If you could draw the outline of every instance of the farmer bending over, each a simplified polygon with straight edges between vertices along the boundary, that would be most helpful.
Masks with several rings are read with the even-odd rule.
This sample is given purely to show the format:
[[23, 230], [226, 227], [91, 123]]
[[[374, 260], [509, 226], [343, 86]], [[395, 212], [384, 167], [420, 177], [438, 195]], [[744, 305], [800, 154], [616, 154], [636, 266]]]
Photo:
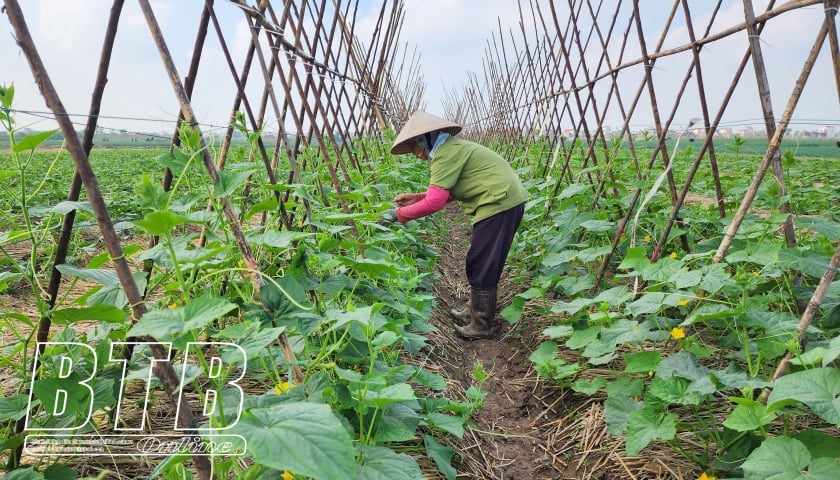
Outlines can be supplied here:
[[471, 289], [470, 303], [462, 309], [451, 309], [457, 335], [467, 339], [488, 338], [496, 334], [497, 288], [514, 235], [522, 219], [528, 194], [515, 172], [501, 156], [477, 143], [454, 137], [463, 128], [459, 125], [422, 111], [413, 113], [397, 136], [391, 150], [393, 154], [413, 153], [419, 159], [431, 161], [431, 172], [428, 190], [423, 193], [404, 193], [393, 198], [398, 208], [383, 212], [383, 223], [404, 222], [434, 213], [443, 209], [448, 201], [456, 200], [465, 214], [470, 217], [473, 228], [471, 244], [466, 257], [466, 273]]

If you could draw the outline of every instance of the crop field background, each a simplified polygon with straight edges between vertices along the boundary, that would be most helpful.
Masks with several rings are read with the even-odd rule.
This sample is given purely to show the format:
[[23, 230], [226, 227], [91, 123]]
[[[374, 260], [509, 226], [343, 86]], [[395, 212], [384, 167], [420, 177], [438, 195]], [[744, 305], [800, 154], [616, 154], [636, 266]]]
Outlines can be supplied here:
[[[427, 108], [421, 58], [399, 39], [408, 17], [403, 1], [382, 2], [373, 34], [359, 39], [354, 21], [359, 1], [206, 2], [178, 27], [195, 29], [195, 45], [186, 65], [174, 61], [150, 1], [137, 2], [177, 101], [176, 129], [161, 134], [102, 128], [96, 124], [113, 69], [109, 64], [124, 5], [119, 1], [93, 21], [108, 25], [90, 93], [90, 112], [79, 119], [63, 110], [62, 96], [41, 56], [18, 1], [6, 0], [3, 10], [33, 77], [0, 79], [0, 454], [3, 479], [466, 479], [840, 479], [840, 227], [840, 63], [836, 24], [838, 1], [796, 0], [754, 11], [753, 2], [545, 2], [519, 2], [520, 30], [490, 32], [480, 72], [445, 93], [442, 115], [465, 126], [462, 135], [496, 150], [509, 161], [531, 194], [502, 281], [498, 317], [505, 327], [497, 338], [463, 342], [453, 334], [447, 311], [468, 297], [463, 260], [471, 235], [459, 206], [404, 225], [383, 226], [377, 221], [399, 193], [426, 191], [430, 166], [412, 157], [388, 153], [395, 134], [414, 110]], [[204, 123], [195, 115], [207, 53], [230, 68], [230, 122], [222, 128]], [[787, 52], [799, 67], [771, 89], [766, 73], [779, 69], [761, 39], [797, 19], [808, 24], [809, 48]], [[25, 82], [36, 83], [56, 130], [23, 128], [15, 91]], [[826, 124], [811, 132], [797, 126], [797, 104], [816, 95], [823, 99]], [[226, 47], [235, 37], [219, 19], [236, 14], [251, 28], [250, 46], [240, 58]], [[757, 126], [734, 133], [726, 116], [744, 102], [753, 105]], [[640, 19], [669, 9], [661, 25], [649, 29]]]

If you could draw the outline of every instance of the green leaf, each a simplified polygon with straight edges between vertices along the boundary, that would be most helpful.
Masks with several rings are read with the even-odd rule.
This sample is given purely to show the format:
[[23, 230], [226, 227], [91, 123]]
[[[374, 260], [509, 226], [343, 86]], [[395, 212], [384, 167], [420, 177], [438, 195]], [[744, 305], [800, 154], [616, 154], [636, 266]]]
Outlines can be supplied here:
[[593, 379], [579, 379], [574, 382], [571, 387], [573, 391], [586, 395], [591, 396], [598, 392], [602, 388], [606, 386], [608, 382], [604, 377], [597, 377]]
[[134, 224], [140, 227], [147, 233], [151, 235], [161, 235], [168, 234], [175, 226], [183, 224], [192, 223], [190, 219], [181, 216], [169, 210], [159, 210], [147, 213], [142, 220], [134, 220]]
[[630, 353], [623, 355], [626, 363], [625, 372], [632, 373], [645, 373], [657, 370], [657, 368], [661, 359], [661, 353], [658, 351], [641, 351], [643, 352]]
[[20, 394], [14, 394], [7, 397], [0, 397], [0, 422], [4, 422], [10, 420], [18, 420], [27, 414], [28, 400], [29, 400], [28, 395]]
[[78, 210], [84, 211], [91, 214], [94, 214], [92, 207], [89, 201], [80, 202], [78, 201], [62, 201], [54, 206], [52, 209], [53, 212], [60, 215], [65, 215], [73, 211]]
[[525, 304], [525, 299], [520, 297], [514, 297], [511, 302], [511, 304], [504, 308], [500, 313], [501, 316], [506, 319], [509, 323], [513, 324], [520, 320], [521, 316], [522, 316]]
[[127, 333], [128, 337], [137, 337], [148, 336], [163, 341], [169, 341], [179, 334], [192, 330], [200, 330], [213, 321], [236, 309], [237, 305], [221, 298], [212, 297], [196, 299], [186, 306], [173, 309], [158, 309], [147, 312]]
[[86, 280], [95, 282], [101, 285], [119, 285], [119, 279], [115, 270], [111, 269], [82, 269], [66, 264], [60, 264], [55, 267], [64, 275], [75, 276]]
[[77, 321], [88, 320], [102, 321], [110, 323], [126, 323], [126, 312], [121, 309], [111, 305], [101, 304], [85, 308], [66, 308], [55, 310], [52, 316], [52, 321], [57, 324], [64, 325], [68, 325]]
[[652, 395], [669, 404], [690, 405], [699, 405], [703, 399], [702, 395], [697, 392], [691, 391], [692, 382], [684, 378], [673, 376], [666, 379], [656, 375], [647, 390]]
[[632, 457], [637, 456], [652, 440], [670, 440], [674, 438], [676, 434], [676, 427], [677, 415], [672, 413], [666, 414], [651, 406], [646, 406], [645, 408], [631, 412], [628, 417], [626, 439], [626, 452], [627, 456]]
[[257, 463], [274, 469], [292, 472], [317, 479], [330, 480], [341, 478], [356, 478], [356, 466], [354, 448], [349, 432], [337, 418], [328, 405], [305, 402], [287, 402], [263, 408], [256, 408], [245, 411], [237, 424], [228, 431], [233, 434], [243, 435], [247, 442], [247, 451]]
[[840, 477], [840, 465], [834, 459], [822, 457], [812, 461], [812, 457], [803, 443], [798, 440], [787, 437], [768, 438], [761, 446], [754, 450], [742, 465], [745, 480], [835, 480]]
[[788, 374], [778, 379], [767, 401], [768, 405], [789, 400], [796, 400], [810, 407], [812, 411], [822, 419], [840, 427], [840, 369], [834, 368], [817, 368]]
[[645, 247], [632, 247], [628, 248], [624, 258], [617, 268], [619, 270], [640, 271], [651, 264], [646, 255], [646, 251]]
[[709, 373], [709, 369], [699, 363], [694, 355], [689, 352], [681, 351], [662, 360], [656, 371], [658, 377], [665, 378], [676, 376], [691, 380], [698, 380], [707, 377]]
[[553, 339], [571, 336], [575, 332], [574, 328], [570, 325], [558, 325], [556, 326], [548, 327], [541, 333], [545, 336]]
[[596, 233], [603, 233], [611, 230], [614, 225], [614, 222], [603, 220], [589, 220], [579, 224], [582, 228], [589, 232]]
[[417, 462], [409, 455], [398, 453], [389, 448], [378, 446], [358, 445], [360, 463], [357, 467], [357, 477], [342, 476], [332, 478], [354, 478], [358, 480], [423, 480], [423, 475]]
[[809, 429], [792, 436], [796, 439], [802, 442], [807, 448], [813, 458], [825, 457], [832, 458], [840, 458], [840, 438], [813, 429]]
[[809, 229], [819, 233], [831, 241], [835, 241], [840, 240], [840, 223], [824, 218], [800, 216], [796, 218], [796, 227], [804, 229]]
[[447, 480], [456, 480], [457, 472], [451, 465], [454, 449], [440, 443], [432, 435], [424, 435], [424, 443], [427, 455], [433, 459], [439, 470], [443, 474]]
[[219, 179], [214, 185], [214, 196], [217, 198], [221, 198], [229, 196], [237, 190], [240, 187], [245, 184], [248, 180], [257, 170], [255, 169], [246, 170], [237, 172], [230, 172], [223, 170], [219, 171]]
[[670, 276], [669, 275], [668, 281], [674, 284], [675, 288], [680, 289], [685, 289], [697, 286], [701, 283], [702, 273], [697, 270], [690, 270], [686, 268], [682, 268]]
[[27, 467], [25, 468], [17, 469], [7, 473], [1, 478], [4, 480], [44, 480], [45, 478], [43, 474], [35, 470], [34, 467]]
[[429, 425], [455, 436], [459, 438], [463, 438], [464, 432], [464, 425], [466, 421], [466, 418], [458, 416], [450, 415], [438, 412], [429, 412], [424, 418]]
[[548, 341], [540, 344], [538, 348], [529, 355], [529, 360], [535, 363], [541, 363], [553, 360], [553, 359], [557, 358], [558, 345], [552, 341]]
[[645, 406], [642, 402], [638, 402], [625, 395], [611, 395], [604, 403], [604, 414], [608, 432], [612, 435], [620, 435], [626, 432], [629, 416], [633, 412], [641, 409]]
[[263, 233], [246, 236], [250, 243], [263, 246], [279, 249], [284, 249], [292, 247], [293, 242], [314, 235], [313, 233], [305, 232], [281, 231], [272, 230]]
[[777, 416], [775, 412], [770, 410], [765, 406], [759, 402], [744, 398], [732, 398], [732, 400], [737, 402], [738, 404], [722, 424], [728, 428], [740, 432], [755, 430], [775, 420]]
[[45, 480], [76, 480], [78, 476], [76, 471], [67, 467], [60, 463], [55, 463], [44, 469], [44, 476]]
[[26, 135], [15, 144], [12, 148], [12, 152], [17, 153], [33, 150], [46, 140], [60, 130], [56, 129]]

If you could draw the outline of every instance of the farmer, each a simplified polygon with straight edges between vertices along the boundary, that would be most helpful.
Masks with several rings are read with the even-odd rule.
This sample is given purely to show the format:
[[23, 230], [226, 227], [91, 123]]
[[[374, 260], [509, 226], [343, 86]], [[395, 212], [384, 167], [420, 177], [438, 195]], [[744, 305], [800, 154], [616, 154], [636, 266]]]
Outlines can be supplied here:
[[496, 334], [496, 321], [497, 288], [514, 235], [521, 221], [528, 193], [511, 167], [501, 156], [481, 145], [454, 136], [463, 128], [459, 125], [422, 111], [416, 111], [410, 117], [396, 138], [390, 153], [397, 154], [413, 153], [419, 159], [431, 161], [431, 174], [427, 191], [423, 193], [404, 193], [396, 196], [393, 201], [399, 207], [382, 212], [382, 223], [389, 225], [396, 221], [403, 223], [442, 210], [449, 201], [456, 200], [465, 214], [469, 216], [473, 227], [471, 244], [466, 257], [466, 272], [471, 289], [470, 303], [462, 309], [451, 309], [457, 335], [466, 339], [489, 338]]

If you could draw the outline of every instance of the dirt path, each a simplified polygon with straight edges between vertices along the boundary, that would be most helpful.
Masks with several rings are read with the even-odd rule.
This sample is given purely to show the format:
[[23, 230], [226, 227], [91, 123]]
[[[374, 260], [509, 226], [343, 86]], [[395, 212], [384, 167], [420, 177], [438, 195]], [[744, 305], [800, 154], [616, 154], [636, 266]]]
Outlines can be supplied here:
[[[460, 460], [455, 463], [459, 478], [471, 478], [509, 480], [576, 479], [695, 479], [692, 466], [676, 460], [670, 450], [651, 448], [643, 457], [625, 458], [622, 438], [610, 437], [607, 433], [602, 404], [604, 398], [588, 397], [543, 381], [533, 369], [528, 357], [543, 339], [540, 332], [547, 326], [544, 319], [527, 310], [521, 321], [512, 326], [499, 316], [504, 326], [498, 339], [462, 341], [453, 334], [448, 309], [467, 300], [469, 295], [463, 261], [470, 238], [469, 227], [456, 206], [449, 205], [445, 214], [449, 235], [434, 242], [441, 255], [436, 271], [439, 278], [434, 292], [438, 303], [430, 322], [440, 330], [429, 336], [433, 348], [428, 362], [438, 366], [450, 386], [447, 396], [461, 400], [467, 388], [478, 383], [472, 374], [474, 365], [481, 362], [489, 376], [481, 388], [487, 394], [484, 407], [473, 415], [474, 427], [468, 428], [463, 440], [453, 445]], [[499, 286], [499, 310], [505, 307], [513, 296], [527, 287], [514, 284], [508, 271]]]

